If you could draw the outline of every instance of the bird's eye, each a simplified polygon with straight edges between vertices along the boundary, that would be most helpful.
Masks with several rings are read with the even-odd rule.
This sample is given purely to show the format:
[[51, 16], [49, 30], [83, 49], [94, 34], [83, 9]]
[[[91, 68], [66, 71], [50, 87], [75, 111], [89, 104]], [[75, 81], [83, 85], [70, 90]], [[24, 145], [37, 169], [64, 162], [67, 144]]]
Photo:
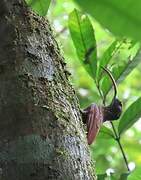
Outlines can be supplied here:
[[122, 103], [120, 101], [120, 106], [122, 106]]

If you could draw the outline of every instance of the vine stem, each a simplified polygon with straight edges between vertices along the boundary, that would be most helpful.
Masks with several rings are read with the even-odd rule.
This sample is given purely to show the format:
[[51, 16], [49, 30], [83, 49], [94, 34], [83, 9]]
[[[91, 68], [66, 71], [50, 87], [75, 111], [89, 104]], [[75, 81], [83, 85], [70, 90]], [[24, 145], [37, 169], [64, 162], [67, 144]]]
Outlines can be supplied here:
[[120, 148], [124, 161], [128, 171], [129, 173], [130, 171], [128, 164], [127, 158], [121, 143], [120, 140], [120, 138], [116, 131], [115, 127], [112, 121], [110, 121], [115, 137], [115, 141], [116, 140]]
[[[110, 121], [111, 127], [112, 125], [113, 132], [115, 139], [118, 144], [122, 154], [125, 164], [125, 165], [127, 169], [129, 173], [130, 171], [128, 164], [128, 161], [124, 150], [120, 140], [120, 136], [118, 134], [114, 125], [112, 121]], [[101, 98], [103, 102], [104, 107], [105, 105], [105, 100], [106, 98], [102, 93], [98, 84], [96, 83], [97, 88]]]

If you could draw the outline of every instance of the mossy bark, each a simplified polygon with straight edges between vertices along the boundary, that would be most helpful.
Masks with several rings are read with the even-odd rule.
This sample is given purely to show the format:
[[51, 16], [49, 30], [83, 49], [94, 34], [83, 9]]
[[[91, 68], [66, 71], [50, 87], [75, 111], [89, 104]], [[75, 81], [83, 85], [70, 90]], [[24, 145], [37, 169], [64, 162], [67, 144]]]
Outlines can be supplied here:
[[5, 180], [80, 180], [91, 180], [95, 179], [92, 162], [91, 162], [88, 148], [79, 110], [78, 102], [74, 91], [68, 80], [68, 76], [63, 58], [60, 54], [56, 41], [54, 40], [50, 26], [47, 20], [32, 13], [26, 6], [23, 0], [1, 0], [0, 3], [0, 85], [0, 179]]

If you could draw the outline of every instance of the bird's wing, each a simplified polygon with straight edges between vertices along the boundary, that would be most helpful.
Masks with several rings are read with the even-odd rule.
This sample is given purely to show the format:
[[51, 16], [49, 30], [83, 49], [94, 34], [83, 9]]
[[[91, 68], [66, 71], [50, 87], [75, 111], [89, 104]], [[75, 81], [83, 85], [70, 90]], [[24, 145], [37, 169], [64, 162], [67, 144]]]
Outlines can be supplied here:
[[88, 110], [86, 122], [87, 126], [87, 132], [88, 130], [87, 137], [88, 143], [89, 145], [93, 143], [92, 142], [95, 140], [97, 133], [98, 133], [100, 128], [103, 121], [103, 116], [101, 107], [97, 106], [96, 104], [92, 104], [89, 108]]

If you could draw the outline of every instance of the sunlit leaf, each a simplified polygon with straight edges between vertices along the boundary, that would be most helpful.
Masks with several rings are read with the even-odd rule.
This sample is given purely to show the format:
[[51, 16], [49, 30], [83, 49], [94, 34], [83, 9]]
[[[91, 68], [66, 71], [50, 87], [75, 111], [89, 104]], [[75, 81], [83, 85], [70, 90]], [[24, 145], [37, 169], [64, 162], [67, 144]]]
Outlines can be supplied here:
[[[111, 59], [119, 49], [122, 43], [122, 41], [115, 40], [108, 48], [104, 53], [102, 57], [98, 60], [99, 64], [99, 67], [102, 67], [100, 66], [105, 67], [109, 63]], [[98, 71], [97, 73], [97, 77], [100, 81], [101, 75], [101, 73], [102, 69], [100, 68], [96, 71]]]
[[85, 68], [91, 76], [93, 78], [94, 78], [96, 74], [97, 62], [97, 57], [96, 42], [94, 34], [94, 30], [91, 23], [89, 19], [86, 15], [82, 15], [80, 12], [75, 9], [74, 11], [70, 13], [69, 18], [69, 28], [73, 42], [75, 46], [77, 54], [80, 60]]
[[[118, 83], [123, 81], [132, 71], [136, 67], [137, 67], [138, 64], [141, 63], [141, 53], [140, 46], [138, 46], [138, 50], [136, 54], [132, 57], [131, 55], [133, 54], [129, 54], [129, 56], [128, 61], [121, 62], [123, 63], [119, 65], [118, 64], [112, 68], [112, 73], [114, 78]], [[105, 76], [103, 79], [101, 89], [102, 87], [102, 90], [105, 96], [108, 92], [109, 92], [112, 86], [110, 79], [109, 80], [108, 76]]]
[[140, 180], [141, 178], [141, 166], [136, 168], [135, 169], [128, 177], [128, 180]]
[[128, 37], [134, 38], [137, 40], [141, 40], [141, 17], [140, 13], [141, 1], [139, 0], [113, 0], [89, 0], [89, 2], [86, 0], [75, 0], [83, 9], [89, 13], [97, 20], [106, 28], [107, 28], [113, 33], [118, 36], [124, 37], [130, 36]]
[[139, 118], [140, 116], [141, 118], [141, 97], [139, 98], [133, 103], [132, 103], [124, 113], [121, 118], [119, 123], [118, 130], [119, 134], [123, 133], [124, 132], [132, 126]]
[[45, 16], [47, 13], [51, 0], [26, 0], [27, 3], [30, 7], [31, 5], [31, 7], [35, 12], [41, 16]]

